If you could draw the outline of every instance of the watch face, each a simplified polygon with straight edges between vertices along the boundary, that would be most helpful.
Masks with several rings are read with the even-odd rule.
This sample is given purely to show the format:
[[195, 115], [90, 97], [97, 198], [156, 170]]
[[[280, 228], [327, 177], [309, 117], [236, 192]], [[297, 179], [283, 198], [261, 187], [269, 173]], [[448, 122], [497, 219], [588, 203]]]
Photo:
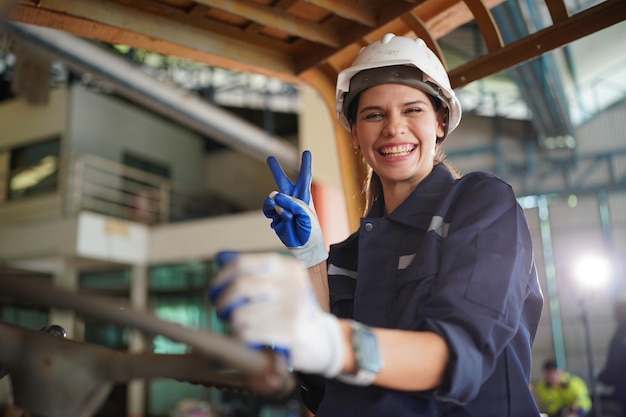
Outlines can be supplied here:
[[371, 330], [366, 328], [362, 328], [357, 330], [358, 343], [357, 350], [359, 354], [357, 358], [356, 357], [358, 368], [378, 373], [382, 367], [382, 362], [379, 351], [377, 338]]
[[362, 324], [355, 321], [350, 321], [351, 331], [351, 341], [357, 367], [357, 373], [342, 373], [337, 376], [338, 380], [348, 384], [364, 386], [371, 385], [376, 380], [377, 374], [383, 369], [383, 361], [379, 350], [378, 341], [372, 329]]

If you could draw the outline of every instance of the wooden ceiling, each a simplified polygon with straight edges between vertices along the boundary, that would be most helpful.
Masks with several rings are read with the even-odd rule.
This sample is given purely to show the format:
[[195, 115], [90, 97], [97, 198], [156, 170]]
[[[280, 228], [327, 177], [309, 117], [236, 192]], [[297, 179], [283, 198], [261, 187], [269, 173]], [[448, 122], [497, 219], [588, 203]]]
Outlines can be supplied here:
[[[622, 21], [626, 19], [626, 0], [606, 0], [573, 15], [564, 0], [544, 0], [552, 22], [549, 26], [505, 46], [490, 10], [505, 0], [181, 0], [4, 0], [0, 12], [10, 20], [58, 29], [83, 37], [186, 58], [213, 66], [239, 71], [259, 73], [295, 83], [307, 83], [318, 90], [332, 110], [334, 106], [334, 85], [337, 73], [351, 63], [361, 47], [389, 32], [420, 36], [446, 62], [437, 40], [468, 23], [475, 22], [483, 37], [485, 53], [449, 70], [452, 85], [456, 88], [512, 67]], [[346, 133], [337, 125], [336, 129], [346, 194], [349, 200], [359, 193], [363, 173], [346, 140], [341, 139]], [[348, 201], [349, 209], [361, 203]]]
[[572, 16], [563, 0], [544, 0], [552, 20], [552, 25], [510, 45], [504, 45], [490, 10], [505, 0], [197, 0], [22, 0], [5, 3], [6, 13], [11, 20], [59, 29], [79, 36], [111, 43], [127, 44], [137, 48], [188, 58], [211, 65], [230, 69], [265, 74], [297, 83], [307, 71], [318, 69], [340, 70], [351, 62], [360, 48], [388, 32], [403, 34], [412, 32], [421, 37], [443, 58], [437, 40], [468, 22], [475, 21], [483, 36], [488, 52], [457, 68], [449, 68], [453, 87], [458, 87], [508, 68], [624, 20], [626, 16], [626, 0], [607, 0]]

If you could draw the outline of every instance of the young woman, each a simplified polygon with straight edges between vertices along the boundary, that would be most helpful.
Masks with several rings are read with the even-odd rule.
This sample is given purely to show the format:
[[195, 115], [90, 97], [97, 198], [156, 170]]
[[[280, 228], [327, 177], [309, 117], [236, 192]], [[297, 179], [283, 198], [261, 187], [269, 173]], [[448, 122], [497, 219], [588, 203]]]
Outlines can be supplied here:
[[366, 192], [368, 207], [358, 231], [326, 252], [310, 195], [310, 154], [305, 151], [297, 183], [289, 181], [274, 158], [267, 160], [280, 190], [267, 197], [263, 208], [277, 234], [298, 260], [269, 254], [242, 255], [225, 266], [215, 285], [213, 298], [239, 338], [252, 345], [273, 345], [285, 350], [302, 379], [303, 397], [316, 416], [406, 417], [422, 416], [523, 417], [540, 416], [529, 387], [532, 345], [543, 301], [534, 266], [530, 234], [522, 211], [510, 186], [490, 173], [474, 173], [459, 177], [441, 158], [440, 145], [457, 126], [462, 112], [443, 65], [421, 40], [389, 34], [363, 49], [352, 66], [339, 74], [337, 86], [337, 112], [339, 120], [350, 131], [354, 148], [360, 151], [370, 170]]

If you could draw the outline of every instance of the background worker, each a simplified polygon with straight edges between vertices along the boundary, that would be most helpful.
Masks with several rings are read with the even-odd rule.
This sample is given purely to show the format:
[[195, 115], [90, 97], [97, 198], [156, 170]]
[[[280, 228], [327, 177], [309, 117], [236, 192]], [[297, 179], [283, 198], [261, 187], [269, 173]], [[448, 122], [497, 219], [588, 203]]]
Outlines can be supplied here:
[[559, 368], [555, 360], [549, 358], [543, 365], [544, 379], [538, 383], [535, 388], [535, 392], [539, 407], [541, 411], [546, 413], [551, 417], [584, 417], [588, 415], [592, 407], [592, 403], [586, 382], [581, 378]]

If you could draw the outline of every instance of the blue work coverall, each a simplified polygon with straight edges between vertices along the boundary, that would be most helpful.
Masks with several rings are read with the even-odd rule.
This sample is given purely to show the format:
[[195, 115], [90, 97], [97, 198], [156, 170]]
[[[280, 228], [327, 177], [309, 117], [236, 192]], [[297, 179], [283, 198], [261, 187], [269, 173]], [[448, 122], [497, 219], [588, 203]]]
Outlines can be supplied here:
[[[352, 318], [369, 326], [434, 332], [442, 336], [449, 346], [450, 358], [443, 386], [434, 391], [422, 392], [399, 391], [375, 386], [356, 387], [333, 380], [325, 381], [323, 392], [303, 392], [321, 398], [315, 417], [414, 417], [418, 416], [473, 417], [538, 417], [539, 413], [529, 387], [531, 364], [531, 348], [542, 309], [543, 299], [534, 264], [531, 238], [524, 214], [509, 184], [488, 173], [473, 173], [456, 180], [444, 165], [439, 164], [408, 198], [389, 216], [383, 217], [382, 204], [375, 205], [368, 216], [362, 219], [359, 230], [344, 241], [331, 247], [328, 265], [331, 312], [342, 318]], [[415, 359], [419, 360], [420, 351], [415, 351]]]

